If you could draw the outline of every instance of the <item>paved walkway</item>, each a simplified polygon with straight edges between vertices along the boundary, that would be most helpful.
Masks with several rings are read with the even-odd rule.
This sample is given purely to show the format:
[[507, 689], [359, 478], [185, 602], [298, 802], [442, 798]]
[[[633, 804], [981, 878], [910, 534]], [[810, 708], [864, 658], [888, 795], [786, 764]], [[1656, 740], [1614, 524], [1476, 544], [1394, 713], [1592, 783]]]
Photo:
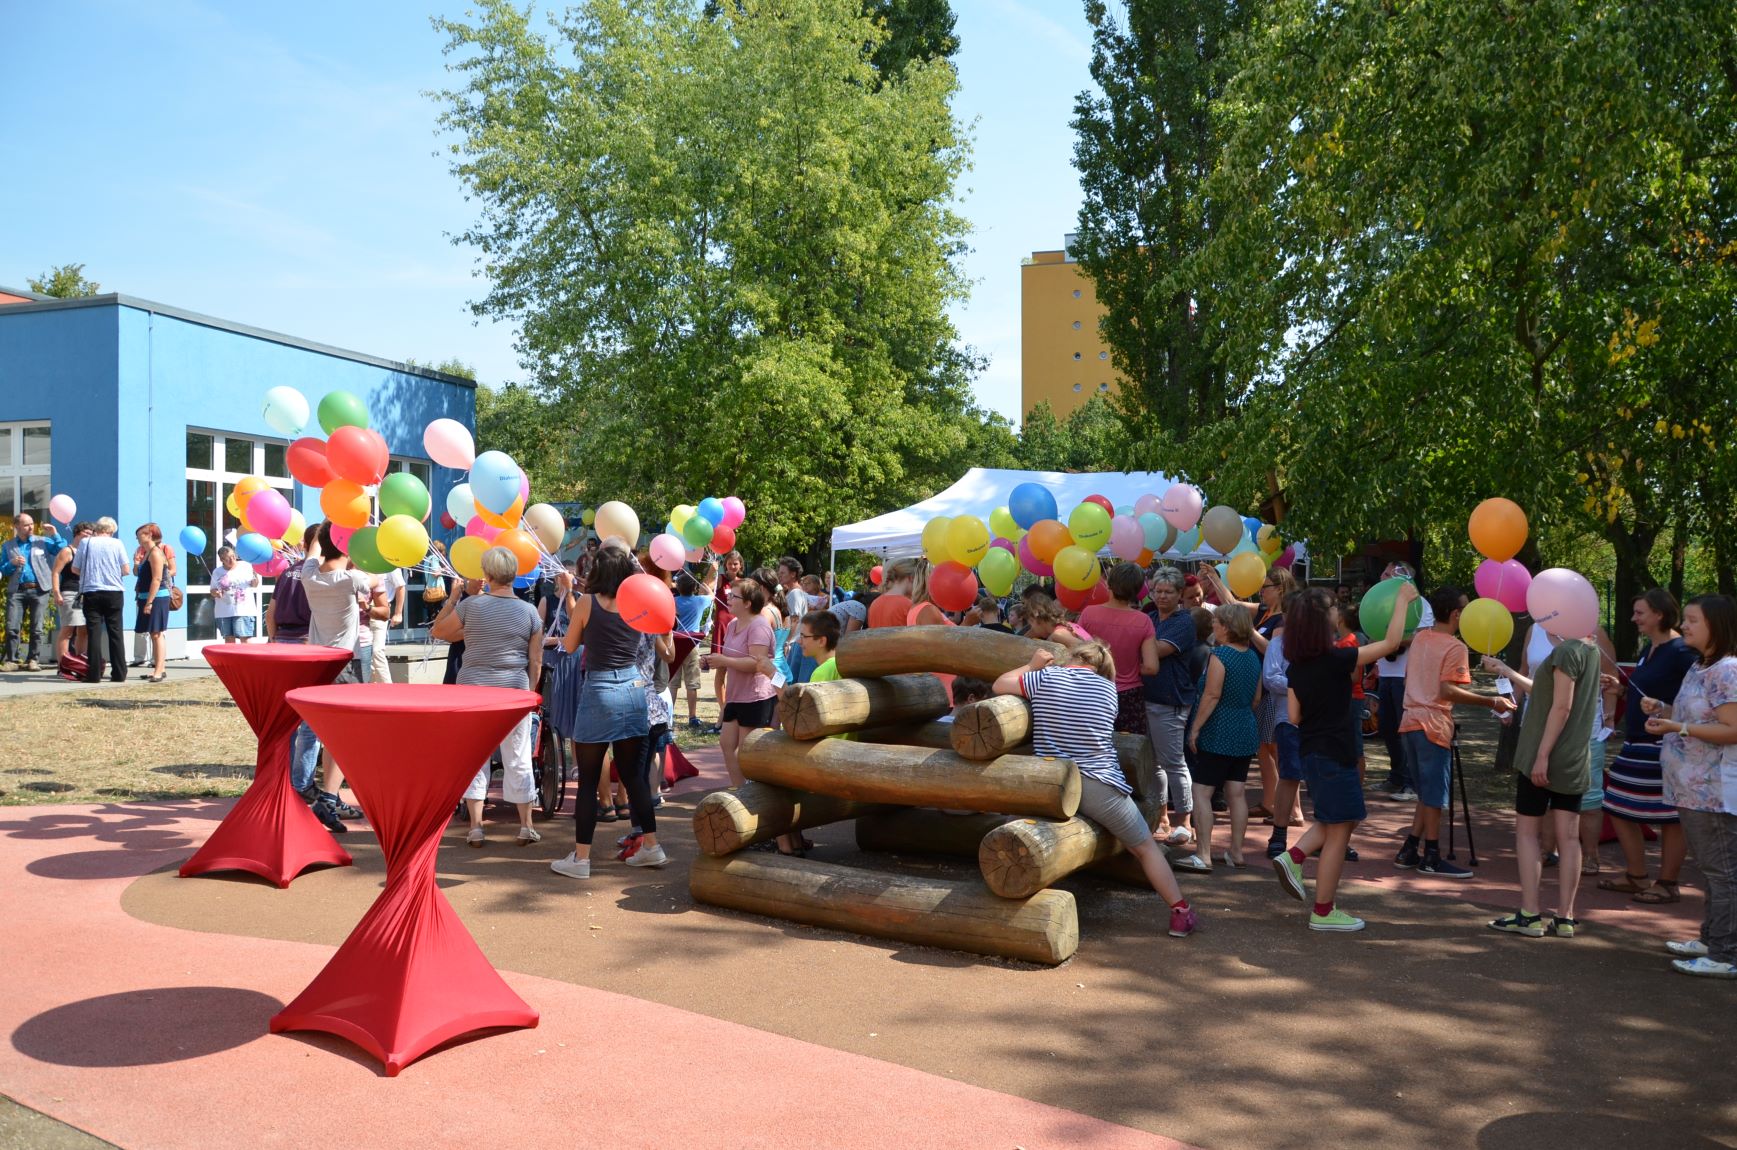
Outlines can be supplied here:
[[[61, 677], [51, 666], [39, 672], [0, 672], [0, 699], [34, 697], [80, 691], [105, 690], [120, 686], [144, 684], [150, 668], [131, 668], [125, 684], [117, 684], [105, 677], [101, 683], [74, 682]], [[195, 660], [168, 660], [164, 666], [170, 683], [212, 676], [213, 672], [203, 659]]]

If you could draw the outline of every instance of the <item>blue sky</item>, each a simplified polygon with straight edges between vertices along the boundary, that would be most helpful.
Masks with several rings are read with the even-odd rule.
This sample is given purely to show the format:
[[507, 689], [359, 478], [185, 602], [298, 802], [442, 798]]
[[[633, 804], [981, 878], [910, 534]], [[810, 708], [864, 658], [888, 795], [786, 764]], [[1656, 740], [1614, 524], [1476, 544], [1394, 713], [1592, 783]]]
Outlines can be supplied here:
[[[0, 0], [0, 69], [9, 106], [0, 128], [0, 284], [17, 287], [52, 265], [76, 261], [108, 289], [378, 355], [470, 361], [489, 384], [521, 378], [510, 325], [475, 322], [465, 304], [483, 292], [470, 252], [447, 241], [472, 218], [459, 187], [436, 152], [435, 105], [422, 94], [448, 82], [431, 14], [463, 8], [385, 0], [267, 5], [169, 0], [64, 0], [51, 4]], [[1089, 35], [1078, 0], [954, 0], [961, 46], [959, 115], [974, 135], [974, 166], [962, 187], [962, 210], [975, 228], [965, 270], [974, 283], [972, 300], [955, 312], [962, 338], [992, 358], [977, 386], [981, 402], [1016, 419], [1019, 396], [1019, 260], [1034, 250], [1057, 247], [1073, 225], [1079, 197], [1068, 124], [1075, 95], [1088, 85]]]

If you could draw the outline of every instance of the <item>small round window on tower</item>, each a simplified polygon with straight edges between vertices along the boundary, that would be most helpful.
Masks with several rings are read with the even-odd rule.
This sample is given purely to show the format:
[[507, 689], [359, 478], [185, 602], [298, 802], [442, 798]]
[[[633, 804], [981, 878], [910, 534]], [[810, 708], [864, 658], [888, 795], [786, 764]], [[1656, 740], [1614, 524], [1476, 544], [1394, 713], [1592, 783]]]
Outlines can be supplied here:
[[1081, 321], [1075, 320], [1072, 324], [1072, 330], [1078, 331], [1082, 329]]
[[1074, 299], [1078, 299], [1082, 298], [1082, 293], [1080, 289], [1073, 289], [1072, 295]]
[[1076, 393], [1082, 392], [1082, 384], [1078, 383], [1074, 383], [1072, 390]]

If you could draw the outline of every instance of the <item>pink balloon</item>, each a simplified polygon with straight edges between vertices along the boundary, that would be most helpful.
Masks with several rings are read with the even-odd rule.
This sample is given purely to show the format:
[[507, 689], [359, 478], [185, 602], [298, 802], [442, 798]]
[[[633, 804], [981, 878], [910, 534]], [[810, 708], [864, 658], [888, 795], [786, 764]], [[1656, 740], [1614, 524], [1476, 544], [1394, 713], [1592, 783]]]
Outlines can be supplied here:
[[333, 523], [331, 529], [331, 535], [335, 544], [341, 553], [348, 554], [349, 541], [357, 528], [347, 527]]
[[1160, 512], [1161, 500], [1155, 495], [1149, 493], [1141, 496], [1136, 500], [1133, 506], [1133, 518], [1137, 520], [1141, 515], [1149, 513], [1156, 513]]
[[1159, 512], [1166, 522], [1181, 532], [1191, 529], [1198, 523], [1203, 507], [1203, 499], [1199, 490], [1191, 485], [1177, 482], [1167, 490], [1160, 503]]
[[1273, 565], [1277, 567], [1289, 569], [1294, 564], [1296, 557], [1296, 551], [1294, 546], [1287, 546], [1282, 553], [1280, 557]]
[[991, 547], [1003, 549], [1018, 556], [1018, 551], [1016, 547], [1013, 543], [1006, 539], [998, 537], [992, 541]]
[[1518, 560], [1511, 559], [1500, 562], [1486, 558], [1475, 572], [1474, 584], [1479, 596], [1496, 600], [1511, 612], [1517, 614], [1526, 611], [1528, 593], [1533, 577]]
[[735, 529], [745, 520], [745, 504], [734, 495], [725, 497], [721, 501], [724, 508], [724, 514], [719, 525]]
[[1560, 639], [1577, 639], [1590, 637], [1597, 630], [1599, 615], [1599, 599], [1591, 584], [1579, 573], [1563, 568], [1552, 568], [1540, 572], [1532, 580], [1526, 596], [1526, 608], [1535, 623], [1551, 635]]
[[288, 502], [281, 493], [274, 489], [268, 488], [255, 492], [248, 501], [245, 510], [248, 524], [256, 532], [271, 540], [279, 539], [288, 528], [291, 520], [292, 510]]
[[525, 502], [529, 503], [530, 485], [529, 475], [521, 469], [520, 481], [520, 499]]
[[1049, 577], [1053, 575], [1053, 566], [1038, 559], [1030, 549], [1029, 538], [1020, 540], [1017, 553], [1022, 565], [1029, 573], [1042, 577]]
[[51, 517], [64, 525], [70, 525], [76, 514], [76, 502], [69, 496], [63, 493], [54, 495], [49, 502], [49, 510]]
[[287, 557], [280, 553], [274, 555], [272, 559], [265, 563], [256, 567], [256, 572], [264, 577], [276, 577], [289, 567], [289, 561]]
[[689, 548], [685, 553], [685, 561], [691, 563], [696, 563], [701, 561], [704, 556], [704, 547]]
[[487, 524], [479, 517], [472, 517], [466, 527], [465, 535], [482, 539], [486, 542], [493, 542], [503, 529]]
[[686, 561], [686, 546], [683, 540], [664, 532], [653, 538], [649, 546], [649, 555], [654, 563], [663, 570], [673, 572], [679, 570]]
[[1109, 546], [1112, 554], [1119, 560], [1134, 561], [1145, 548], [1145, 532], [1136, 519], [1128, 516], [1118, 515], [1112, 521]]
[[470, 432], [461, 422], [447, 418], [440, 418], [430, 423], [425, 430], [423, 437], [424, 446], [430, 458], [442, 466], [461, 471], [468, 471], [474, 462], [476, 452], [473, 438]]

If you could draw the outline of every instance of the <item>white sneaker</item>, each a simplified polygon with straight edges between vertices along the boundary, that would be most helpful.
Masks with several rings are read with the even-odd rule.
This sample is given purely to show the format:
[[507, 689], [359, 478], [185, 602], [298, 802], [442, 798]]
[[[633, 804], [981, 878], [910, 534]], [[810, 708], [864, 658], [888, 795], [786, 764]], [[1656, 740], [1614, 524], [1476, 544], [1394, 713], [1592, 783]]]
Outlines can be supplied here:
[[1668, 952], [1676, 956], [1684, 958], [1697, 958], [1709, 956], [1709, 948], [1698, 939], [1666, 941], [1665, 948]]
[[551, 870], [567, 877], [578, 879], [589, 879], [591, 871], [589, 858], [578, 859], [575, 852], [570, 854], [551, 863]]
[[518, 832], [517, 841], [520, 845], [528, 845], [540, 841], [541, 837], [540, 833], [529, 826], [521, 826]]
[[479, 827], [474, 827], [467, 833], [466, 840], [467, 845], [473, 848], [481, 848], [485, 842], [485, 835], [483, 829]]
[[669, 861], [668, 855], [660, 845], [648, 847], [642, 847], [626, 860], [626, 865], [634, 867], [659, 867], [664, 865]]
[[1672, 961], [1672, 966], [1681, 973], [1695, 976], [1737, 981], [1737, 964], [1733, 964], [1714, 960], [1709, 957], [1698, 957], [1693, 959], [1680, 959]]
[[1419, 800], [1416, 792], [1409, 787], [1393, 793], [1389, 796], [1392, 801], [1403, 803], [1415, 803]]

